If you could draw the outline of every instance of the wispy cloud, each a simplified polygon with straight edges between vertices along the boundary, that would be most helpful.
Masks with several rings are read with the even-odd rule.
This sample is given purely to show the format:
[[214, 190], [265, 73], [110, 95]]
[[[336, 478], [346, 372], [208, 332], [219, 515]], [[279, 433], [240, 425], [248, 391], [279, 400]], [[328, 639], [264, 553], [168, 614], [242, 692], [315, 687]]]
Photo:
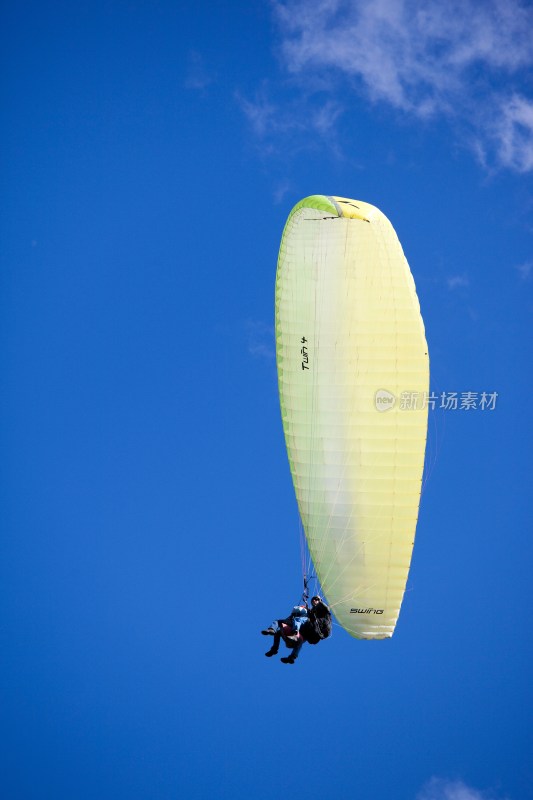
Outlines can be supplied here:
[[[502, 165], [520, 172], [528, 172], [533, 170], [533, 101], [517, 95], [511, 97], [500, 102], [500, 117], [493, 122], [491, 133], [499, 161]], [[533, 39], [533, 25], [530, 32]]]
[[291, 191], [291, 183], [286, 179], [282, 179], [277, 185], [274, 190], [274, 202], [279, 205], [284, 199], [287, 194]]
[[461, 275], [451, 276], [447, 278], [446, 282], [449, 289], [452, 290], [459, 288], [466, 288], [469, 284], [468, 275]]
[[215, 79], [213, 74], [208, 71], [203, 56], [195, 50], [191, 50], [188, 54], [187, 61], [187, 69], [184, 84], [185, 88], [191, 89], [199, 91], [204, 91], [209, 85], [213, 83]]
[[285, 132], [290, 129], [300, 128], [302, 124], [298, 115], [292, 115], [281, 109], [279, 105], [269, 99], [269, 89], [266, 81], [261, 88], [257, 91], [254, 98], [247, 98], [237, 91], [236, 99], [256, 135], [261, 138], [268, 134]]
[[340, 103], [333, 99], [327, 99], [320, 102], [314, 101], [311, 107], [308, 103], [306, 95], [298, 96], [287, 102], [274, 101], [275, 90], [265, 81], [253, 98], [247, 97], [238, 92], [234, 95], [241, 109], [266, 152], [273, 150], [272, 139], [298, 133], [313, 131], [320, 138], [326, 138], [330, 141], [335, 138], [334, 129], [337, 121], [344, 111]]
[[525, 262], [516, 266], [516, 270], [517, 270], [522, 280], [525, 281], [529, 280], [531, 276], [533, 268], [533, 260]]
[[[375, 0], [371, 3], [355, 0], [274, 0], [273, 7], [281, 37], [280, 54], [283, 65], [292, 79], [304, 79], [307, 93], [318, 78], [320, 92], [335, 92], [335, 80], [345, 78], [351, 90], [375, 103], [385, 103], [405, 114], [427, 119], [445, 115], [468, 132], [468, 142], [485, 166], [495, 165], [522, 172], [533, 170], [533, 99], [525, 94], [525, 71], [533, 65], [533, 7], [519, 0], [450, 0], [445, 4], [437, 0]], [[266, 118], [259, 108], [264, 133], [273, 120], [272, 113]], [[320, 120], [315, 120], [316, 129], [320, 129]]]
[[273, 326], [260, 321], [247, 320], [245, 324], [245, 328], [247, 335], [247, 347], [249, 354], [256, 358], [260, 358], [272, 361], [275, 357], [275, 345], [274, 330]]
[[[437, 778], [432, 778], [422, 789], [417, 796], [416, 800], [496, 800], [496, 796], [493, 792], [480, 790], [467, 786], [462, 780], [449, 780]], [[500, 797], [500, 800], [509, 800], [509, 798]]]

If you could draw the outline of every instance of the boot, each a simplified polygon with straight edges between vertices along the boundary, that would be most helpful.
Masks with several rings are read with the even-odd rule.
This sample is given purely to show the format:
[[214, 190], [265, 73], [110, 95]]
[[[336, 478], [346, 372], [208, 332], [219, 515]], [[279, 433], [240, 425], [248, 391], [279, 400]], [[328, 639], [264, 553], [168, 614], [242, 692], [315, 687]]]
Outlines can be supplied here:
[[273, 635], [275, 634], [275, 630], [272, 628], [270, 627], [260, 632], [264, 635]]
[[267, 657], [271, 657], [277, 654], [278, 651], [274, 649], [271, 649], [265, 653], [266, 658]]
[[282, 660], [280, 661], [286, 664], [293, 664], [295, 663], [295, 659], [291, 656], [287, 656], [289, 657], [283, 657], [279, 660]]

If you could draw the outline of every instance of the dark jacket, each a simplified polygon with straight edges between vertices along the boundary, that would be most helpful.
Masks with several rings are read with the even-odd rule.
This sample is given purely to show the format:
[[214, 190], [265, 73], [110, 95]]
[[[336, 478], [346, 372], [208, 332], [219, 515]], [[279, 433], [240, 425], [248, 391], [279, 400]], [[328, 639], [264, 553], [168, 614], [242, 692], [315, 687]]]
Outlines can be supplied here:
[[316, 644], [323, 639], [327, 638], [331, 635], [332, 627], [332, 620], [331, 613], [328, 607], [325, 603], [321, 602], [308, 610], [308, 619], [301, 627], [300, 632], [305, 640], [311, 644]]

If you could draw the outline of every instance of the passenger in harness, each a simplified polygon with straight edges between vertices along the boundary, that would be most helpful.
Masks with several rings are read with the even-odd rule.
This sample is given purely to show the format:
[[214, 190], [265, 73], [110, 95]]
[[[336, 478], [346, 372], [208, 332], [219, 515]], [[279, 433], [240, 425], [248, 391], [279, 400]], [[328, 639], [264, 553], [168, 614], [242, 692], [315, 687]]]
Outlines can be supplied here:
[[272, 635], [274, 639], [271, 649], [264, 654], [268, 657], [272, 657], [278, 653], [281, 638], [292, 651], [290, 655], [281, 659], [282, 663], [293, 664], [296, 660], [305, 640], [311, 644], [317, 644], [320, 640], [330, 636], [332, 624], [330, 611], [328, 607], [319, 596], [314, 596], [311, 600], [311, 607], [303, 606], [295, 606], [287, 619], [275, 620], [270, 627], [262, 631], [262, 635]]

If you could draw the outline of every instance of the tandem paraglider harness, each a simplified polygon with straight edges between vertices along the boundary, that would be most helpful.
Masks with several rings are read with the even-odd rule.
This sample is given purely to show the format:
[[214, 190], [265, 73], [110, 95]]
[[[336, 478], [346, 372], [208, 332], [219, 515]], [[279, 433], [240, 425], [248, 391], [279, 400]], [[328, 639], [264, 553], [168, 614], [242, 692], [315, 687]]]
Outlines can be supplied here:
[[[332, 633], [332, 618], [331, 613], [327, 605], [319, 598], [319, 602], [317, 606], [308, 607], [308, 618], [301, 626], [300, 631], [302, 638], [310, 644], [318, 644], [321, 640], [329, 638]], [[309, 577], [304, 574], [304, 591], [302, 597], [302, 601], [307, 606], [309, 598], [309, 591], [308, 587]], [[289, 647], [293, 645], [292, 641], [288, 644], [284, 636], [284, 640]]]

